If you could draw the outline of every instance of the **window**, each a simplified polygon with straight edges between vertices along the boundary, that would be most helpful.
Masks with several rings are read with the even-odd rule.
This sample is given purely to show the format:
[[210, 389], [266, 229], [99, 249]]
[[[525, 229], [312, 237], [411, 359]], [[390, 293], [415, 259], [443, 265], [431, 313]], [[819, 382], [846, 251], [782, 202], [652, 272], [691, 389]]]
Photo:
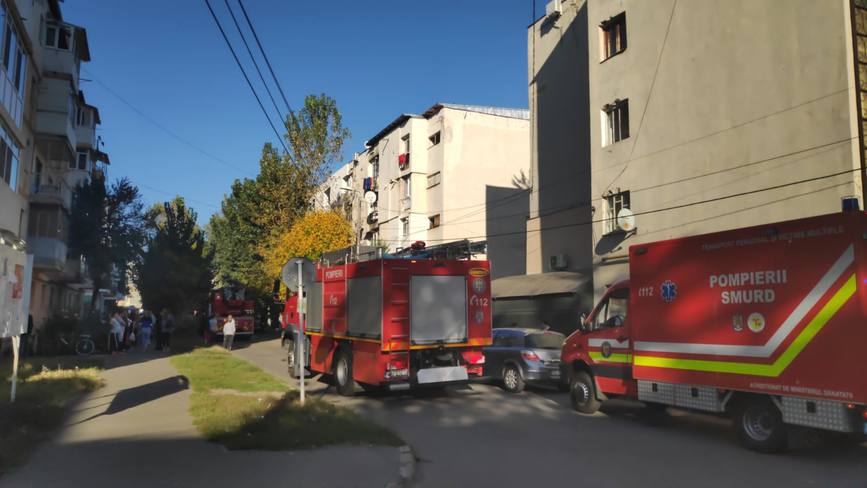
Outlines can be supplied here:
[[437, 214], [430, 217], [429, 218], [429, 229], [433, 229], [439, 227], [440, 225], [440, 214]]
[[628, 304], [628, 290], [620, 290], [615, 292], [606, 300], [600, 304], [592, 324], [592, 329], [597, 330], [605, 328], [620, 327], [624, 325], [626, 320]]
[[626, 36], [626, 19], [625, 12], [604, 21], [600, 25], [600, 47], [601, 61], [604, 61], [624, 51], [627, 45]]
[[370, 163], [372, 170], [372, 175], [373, 181], [377, 181], [379, 174], [379, 156], [380, 155], [376, 154], [370, 157]]
[[618, 230], [617, 223], [617, 216], [622, 209], [630, 209], [630, 191], [625, 191], [612, 194], [606, 197], [606, 209], [604, 219], [604, 233], [607, 234], [612, 233]]
[[411, 197], [411, 179], [409, 175], [401, 178], [401, 184], [402, 190], [401, 192], [402, 198], [407, 198]]
[[17, 191], [18, 166], [20, 149], [11, 137], [9, 132], [2, 126], [0, 132], [0, 177], [13, 191]]
[[82, 170], [88, 170], [88, 154], [85, 152], [77, 152], [77, 169]]
[[410, 153], [410, 136], [411, 135], [407, 134], [401, 138], [401, 147], [402, 151], [401, 152], [402, 154], [406, 154]]
[[401, 220], [401, 239], [406, 239], [409, 235], [409, 220], [408, 218], [404, 218], [402, 219]]
[[431, 146], [435, 146], [439, 144], [441, 140], [441, 133], [442, 132], [438, 131], [437, 132], [430, 136], [429, 139]]
[[435, 173], [427, 176], [427, 187], [428, 189], [436, 186], [440, 184], [441, 180], [441, 175], [440, 171]]
[[602, 146], [605, 147], [629, 137], [629, 119], [628, 100], [615, 100], [615, 102], [604, 106], [602, 110]]
[[49, 24], [46, 28], [46, 36], [45, 45], [52, 48], [64, 50], [70, 50], [71, 44], [72, 31], [70, 27], [65, 25]]

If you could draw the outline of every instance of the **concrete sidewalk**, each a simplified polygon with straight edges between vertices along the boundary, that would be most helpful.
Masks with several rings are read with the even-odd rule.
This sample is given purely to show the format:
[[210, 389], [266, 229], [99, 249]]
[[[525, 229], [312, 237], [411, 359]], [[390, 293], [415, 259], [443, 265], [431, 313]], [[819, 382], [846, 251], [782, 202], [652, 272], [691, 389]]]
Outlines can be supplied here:
[[128, 355], [110, 357], [104, 374], [108, 385], [86, 397], [75, 407], [66, 426], [53, 441], [41, 447], [27, 465], [0, 479], [0, 488], [88, 486], [93, 487], [173, 487], [206, 486], [210, 487], [269, 486], [381, 487], [398, 478], [399, 451], [391, 447], [337, 447], [295, 452], [230, 451], [202, 439], [193, 426], [188, 410], [190, 392], [185, 378], [180, 376], [164, 354]]

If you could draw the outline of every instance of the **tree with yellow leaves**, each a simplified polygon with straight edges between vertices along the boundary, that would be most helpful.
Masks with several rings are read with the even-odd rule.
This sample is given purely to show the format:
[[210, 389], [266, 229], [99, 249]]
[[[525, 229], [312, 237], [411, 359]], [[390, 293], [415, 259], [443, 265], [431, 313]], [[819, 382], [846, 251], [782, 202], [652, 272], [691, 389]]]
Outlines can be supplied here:
[[264, 267], [269, 279], [273, 280], [279, 277], [283, 266], [291, 257], [305, 257], [312, 260], [318, 260], [323, 253], [346, 247], [352, 244], [353, 233], [350, 223], [341, 215], [333, 211], [317, 211], [308, 213], [300, 219], [287, 231], [269, 239], [260, 251], [263, 261]]

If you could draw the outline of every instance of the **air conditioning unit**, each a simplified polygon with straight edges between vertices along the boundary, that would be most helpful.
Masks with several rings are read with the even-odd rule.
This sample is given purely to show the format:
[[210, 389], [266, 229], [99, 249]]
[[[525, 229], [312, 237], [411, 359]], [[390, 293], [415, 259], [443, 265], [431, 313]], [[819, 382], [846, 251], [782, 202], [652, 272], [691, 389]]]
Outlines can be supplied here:
[[568, 260], [566, 254], [558, 254], [550, 256], [549, 260], [550, 268], [556, 271], [560, 271], [564, 270], [568, 268]]
[[546, 4], [546, 17], [551, 18], [555, 18], [559, 17], [562, 13], [562, 0], [552, 0]]

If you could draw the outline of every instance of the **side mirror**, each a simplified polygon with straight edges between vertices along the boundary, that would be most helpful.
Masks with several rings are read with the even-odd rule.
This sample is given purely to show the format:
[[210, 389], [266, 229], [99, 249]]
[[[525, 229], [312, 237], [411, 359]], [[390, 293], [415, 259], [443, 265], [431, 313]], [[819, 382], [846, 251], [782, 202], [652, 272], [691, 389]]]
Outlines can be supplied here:
[[586, 332], [587, 330], [585, 323], [588, 316], [588, 314], [586, 313], [581, 313], [581, 314], [579, 319], [578, 330], [582, 332]]

